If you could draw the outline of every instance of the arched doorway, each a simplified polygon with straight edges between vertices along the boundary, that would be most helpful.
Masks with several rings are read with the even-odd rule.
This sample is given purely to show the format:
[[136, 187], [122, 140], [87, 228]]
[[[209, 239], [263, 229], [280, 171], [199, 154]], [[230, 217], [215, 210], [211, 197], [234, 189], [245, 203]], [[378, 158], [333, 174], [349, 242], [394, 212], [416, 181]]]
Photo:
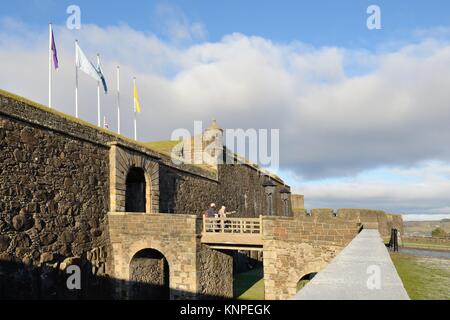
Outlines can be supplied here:
[[133, 258], [130, 264], [130, 298], [134, 300], [170, 300], [169, 271], [169, 266], [167, 260], [161, 252], [153, 249], [146, 249], [138, 252]]
[[126, 179], [126, 195], [125, 208], [126, 212], [146, 212], [146, 183], [144, 170], [142, 168], [132, 167], [129, 172]]

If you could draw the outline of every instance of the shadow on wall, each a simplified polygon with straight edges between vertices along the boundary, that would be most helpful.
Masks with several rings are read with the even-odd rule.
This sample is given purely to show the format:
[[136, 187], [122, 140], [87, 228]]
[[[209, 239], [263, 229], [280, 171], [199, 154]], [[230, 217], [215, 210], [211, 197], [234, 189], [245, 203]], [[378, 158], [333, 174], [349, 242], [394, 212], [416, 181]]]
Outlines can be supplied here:
[[233, 251], [233, 274], [236, 275], [242, 273], [248, 272], [248, 271], [263, 267], [263, 264], [262, 255], [260, 257], [258, 252], [249, 251], [251, 252], [245, 252]]
[[165, 171], [160, 176], [160, 211], [167, 213], [176, 213], [176, 192], [178, 184], [182, 181], [183, 177], [175, 172], [165, 168], [160, 168]]
[[145, 174], [143, 169], [134, 167], [129, 170], [126, 180], [126, 193], [125, 200], [126, 198], [125, 212], [146, 212], [146, 187]]
[[[77, 261], [73, 264], [79, 266], [81, 271], [81, 290], [69, 290], [67, 286], [67, 282], [71, 275], [62, 270], [50, 266], [36, 267], [27, 266], [21, 263], [6, 261], [0, 261], [0, 300], [169, 300], [169, 290], [166, 285], [157, 285], [146, 283], [143, 281], [124, 281], [105, 276], [92, 275], [92, 265], [87, 262]], [[194, 296], [190, 293], [179, 290], [170, 290], [170, 294], [176, 298], [180, 297], [185, 298], [187, 297], [198, 300], [227, 300], [228, 298], [218, 296], [198, 295]]]
[[20, 263], [9, 261], [0, 261], [0, 299], [17, 300], [27, 299], [50, 300], [106, 299], [113, 299], [113, 288], [112, 283], [109, 278], [97, 276], [92, 274], [92, 266], [89, 262], [74, 261], [74, 265], [80, 266], [81, 274], [80, 282], [82, 290], [69, 290], [67, 287], [67, 281], [71, 275], [62, 270], [49, 265], [38, 267], [31, 267]]

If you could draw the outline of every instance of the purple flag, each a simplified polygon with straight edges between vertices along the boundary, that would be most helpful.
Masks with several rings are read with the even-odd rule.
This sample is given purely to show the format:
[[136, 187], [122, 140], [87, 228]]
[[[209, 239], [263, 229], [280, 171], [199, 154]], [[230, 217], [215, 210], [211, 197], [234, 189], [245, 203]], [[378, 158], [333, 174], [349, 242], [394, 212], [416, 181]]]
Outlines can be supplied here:
[[55, 38], [52, 30], [52, 43], [51, 47], [52, 47], [53, 58], [54, 68], [57, 69], [59, 68], [59, 63], [58, 59], [57, 50], [55, 42]]

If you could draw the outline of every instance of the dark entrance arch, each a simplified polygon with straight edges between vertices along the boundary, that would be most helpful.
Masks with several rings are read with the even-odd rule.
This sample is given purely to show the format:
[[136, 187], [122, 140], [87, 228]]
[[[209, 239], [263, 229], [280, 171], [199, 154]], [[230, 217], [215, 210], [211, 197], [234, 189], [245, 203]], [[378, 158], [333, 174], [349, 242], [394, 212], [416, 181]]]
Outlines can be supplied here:
[[134, 300], [170, 300], [169, 271], [169, 266], [167, 260], [161, 252], [153, 249], [146, 249], [138, 252], [131, 261], [130, 266], [130, 274], [131, 288], [130, 297]]
[[126, 212], [146, 212], [146, 187], [145, 174], [143, 168], [132, 167], [129, 172], [126, 179], [126, 197], [125, 206]]

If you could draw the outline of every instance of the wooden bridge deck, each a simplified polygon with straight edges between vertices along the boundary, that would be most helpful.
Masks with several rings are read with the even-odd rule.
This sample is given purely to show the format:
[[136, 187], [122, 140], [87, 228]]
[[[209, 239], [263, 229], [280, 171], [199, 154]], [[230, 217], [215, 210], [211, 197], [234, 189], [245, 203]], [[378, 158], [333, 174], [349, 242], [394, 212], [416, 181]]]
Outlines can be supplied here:
[[258, 218], [212, 218], [204, 217], [203, 222], [202, 243], [207, 244], [212, 247], [218, 249], [256, 250], [262, 250], [263, 241], [262, 240], [262, 217]]

